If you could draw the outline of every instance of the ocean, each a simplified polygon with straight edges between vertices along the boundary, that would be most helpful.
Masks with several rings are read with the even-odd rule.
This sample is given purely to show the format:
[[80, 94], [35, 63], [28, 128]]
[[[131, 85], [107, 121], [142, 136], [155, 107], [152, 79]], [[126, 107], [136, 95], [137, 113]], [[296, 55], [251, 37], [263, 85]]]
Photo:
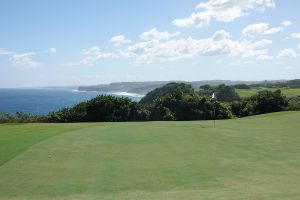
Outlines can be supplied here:
[[111, 93], [105, 93], [90, 91], [79, 91], [74, 89], [64, 88], [51, 88], [47, 89], [43, 88], [36, 89], [0, 89], [0, 112], [4, 112], [14, 114], [17, 112], [24, 112], [30, 114], [39, 115], [46, 114], [52, 111], [56, 111], [62, 108], [70, 107], [78, 103], [86, 101], [91, 99], [99, 95], [104, 94], [111, 95], [128, 97], [135, 101], [139, 101], [142, 97], [142, 95], [126, 93], [127, 92]]

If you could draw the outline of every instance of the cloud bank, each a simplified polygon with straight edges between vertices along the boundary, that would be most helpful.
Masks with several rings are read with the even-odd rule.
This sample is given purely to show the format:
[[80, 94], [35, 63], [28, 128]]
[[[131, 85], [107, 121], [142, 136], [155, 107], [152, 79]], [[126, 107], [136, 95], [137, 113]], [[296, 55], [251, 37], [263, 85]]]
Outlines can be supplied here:
[[275, 8], [275, 0], [210, 0], [206, 2], [202, 2], [196, 6], [196, 10], [201, 10], [196, 12], [191, 13], [189, 17], [179, 19], [175, 19], [172, 23], [179, 27], [198, 27], [198, 28], [209, 25], [212, 20], [224, 22], [231, 22], [254, 11], [263, 11], [268, 8]]

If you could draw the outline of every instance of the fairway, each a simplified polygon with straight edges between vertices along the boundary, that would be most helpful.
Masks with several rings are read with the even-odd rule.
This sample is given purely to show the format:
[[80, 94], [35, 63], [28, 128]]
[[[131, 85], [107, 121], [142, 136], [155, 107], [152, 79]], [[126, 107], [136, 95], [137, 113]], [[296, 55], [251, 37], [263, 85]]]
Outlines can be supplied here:
[[98, 123], [50, 124], [34, 124], [0, 125], [0, 199], [31, 200], [56, 199], [60, 200], [95, 199], [108, 200], [116, 199], [137, 200], [172, 199], [213, 200], [217, 199], [228, 200], [264, 199], [269, 200], [299, 200], [300, 193], [300, 112], [284, 112], [238, 119], [217, 121], [214, 129], [212, 121], [174, 122]]
[[236, 92], [240, 95], [238, 96], [245, 97], [249, 97], [255, 95], [260, 91], [265, 90], [274, 91], [280, 89], [283, 95], [288, 96], [286, 97], [291, 97], [300, 96], [300, 89], [298, 88], [252, 88], [250, 89], [236, 89]]

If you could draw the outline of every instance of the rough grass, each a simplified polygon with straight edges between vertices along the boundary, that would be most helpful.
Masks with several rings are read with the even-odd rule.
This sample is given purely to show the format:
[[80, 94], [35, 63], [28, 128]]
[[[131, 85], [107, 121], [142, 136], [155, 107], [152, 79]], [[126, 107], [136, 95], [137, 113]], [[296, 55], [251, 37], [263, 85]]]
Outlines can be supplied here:
[[217, 128], [213, 129], [211, 121], [179, 122], [114, 123], [43, 124], [5, 125], [0, 126], [1, 161], [0, 172], [0, 199], [129, 199], [193, 199], [197, 200], [224, 199], [265, 199], [280, 200], [284, 199], [293, 200], [299, 199], [300, 193], [300, 112], [284, 112], [241, 119], [217, 121]]
[[260, 91], [263, 90], [267, 90], [274, 91], [278, 89], [280, 89], [284, 95], [286, 95], [288, 97], [300, 96], [300, 89], [298, 88], [266, 88], [253, 88], [249, 89], [236, 89], [236, 92], [242, 97], [248, 97], [252, 96], [256, 94]]

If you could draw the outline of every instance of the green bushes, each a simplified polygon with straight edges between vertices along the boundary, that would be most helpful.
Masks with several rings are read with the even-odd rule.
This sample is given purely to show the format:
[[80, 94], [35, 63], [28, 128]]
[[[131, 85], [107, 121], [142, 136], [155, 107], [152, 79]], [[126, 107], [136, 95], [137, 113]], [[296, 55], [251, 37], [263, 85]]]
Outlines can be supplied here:
[[238, 117], [243, 117], [253, 115], [268, 113], [281, 111], [286, 109], [285, 108], [288, 106], [288, 102], [285, 96], [282, 95], [280, 90], [277, 90], [273, 92], [268, 90], [263, 90], [258, 93], [258, 94], [248, 98], [244, 98], [239, 101], [235, 101], [231, 103], [231, 109], [234, 115]]
[[139, 103], [144, 105], [153, 103], [156, 98], [161, 97], [159, 98], [166, 96], [164, 95], [168, 95], [169, 93], [181, 91], [181, 92], [188, 93], [193, 92], [192, 86], [182, 83], [176, 83], [172, 82], [174, 83], [169, 83], [159, 88], [155, 89], [147, 94], [146, 96], [141, 99]]
[[[18, 113], [14, 116], [3, 113], [0, 114], [0, 123], [21, 122], [78, 122], [103, 122], [138, 121], [161, 120], [169, 121], [178, 120], [206, 120], [213, 119], [215, 110], [215, 119], [227, 119], [235, 117], [242, 117], [286, 110], [300, 110], [300, 102], [298, 98], [288, 100], [282, 95], [280, 90], [272, 92], [267, 90], [261, 91], [256, 95], [246, 98], [239, 98], [236, 94], [233, 87], [222, 85], [216, 87], [202, 86], [200, 91], [196, 92], [188, 85], [181, 83], [170, 83], [147, 94], [140, 103], [135, 102], [128, 98], [102, 95], [88, 101], [80, 103], [70, 108], [64, 108], [56, 112], [52, 112], [47, 115], [41, 116], [33, 116], [23, 113]], [[216, 92], [217, 102], [211, 99], [212, 92]]]
[[300, 96], [296, 96], [298, 97], [293, 97], [288, 100], [288, 105], [286, 109], [287, 110], [300, 111]]
[[138, 114], [137, 110], [138, 110], [136, 101], [134, 102], [128, 98], [122, 98], [111, 96], [99, 96], [91, 100], [86, 103], [86, 110], [87, 120], [90, 121], [131, 121], [136, 120]]
[[207, 85], [201, 86], [199, 89], [200, 96], [201, 95], [208, 97], [211, 97], [212, 93], [215, 93], [216, 97], [218, 100], [219, 101], [226, 102], [230, 102], [241, 99], [235, 90], [234, 86], [230, 86], [223, 84], [220, 85], [215, 87]]
[[213, 118], [213, 112], [214, 106], [216, 111], [216, 119], [227, 119], [232, 117], [232, 114], [230, 110], [228, 105], [218, 102], [212, 102], [209, 98], [201, 96], [196, 93], [186, 93], [180, 92], [176, 94], [171, 93], [161, 98], [156, 99], [150, 107], [151, 115], [151, 120], [204, 120]]
[[14, 117], [9, 114], [2, 112], [0, 112], [0, 123], [11, 123], [15, 122], [14, 119]]
[[18, 112], [14, 115], [8, 114], [9, 113], [0, 112], [0, 123], [24, 123], [41, 122], [48, 122], [48, 118], [45, 116], [30, 115], [22, 112]]

